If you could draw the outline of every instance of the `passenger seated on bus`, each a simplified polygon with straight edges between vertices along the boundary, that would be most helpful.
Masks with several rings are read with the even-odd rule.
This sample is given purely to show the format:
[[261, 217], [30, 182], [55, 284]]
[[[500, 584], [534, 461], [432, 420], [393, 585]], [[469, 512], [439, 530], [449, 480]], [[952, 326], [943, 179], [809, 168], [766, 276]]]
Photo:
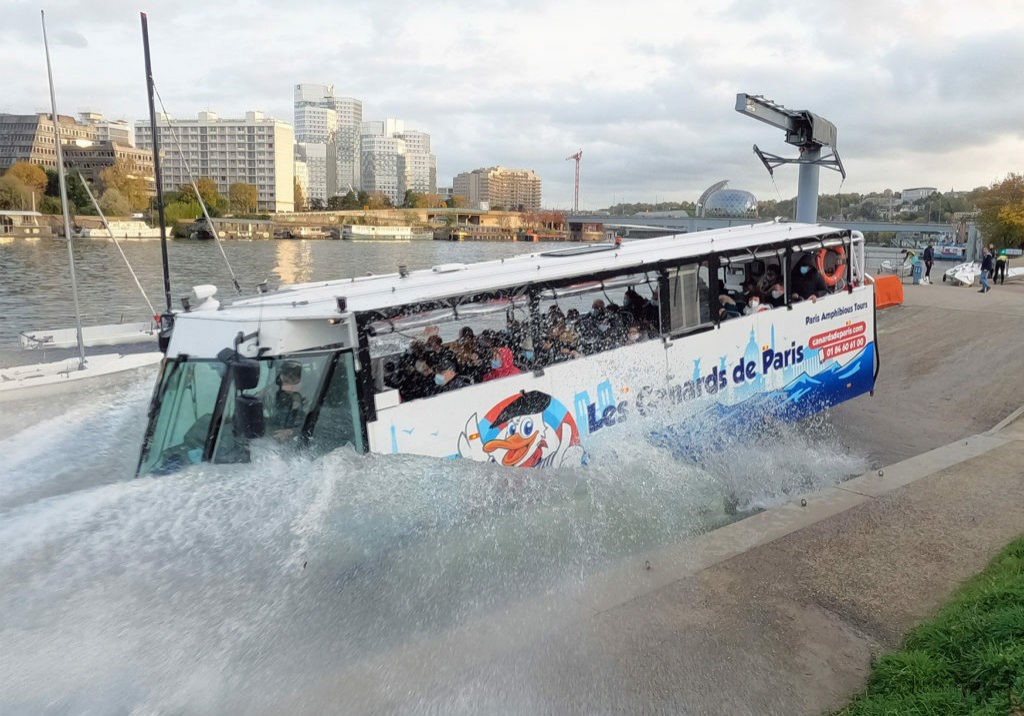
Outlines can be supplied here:
[[734, 299], [726, 293], [719, 294], [719, 320], [725, 320], [741, 316], [741, 310]]
[[488, 369], [483, 357], [485, 352], [481, 350], [475, 335], [471, 327], [465, 325], [460, 331], [459, 338], [454, 342], [452, 350], [459, 373], [468, 377], [474, 382], [479, 382]]
[[626, 344], [629, 345], [646, 340], [647, 336], [641, 331], [640, 325], [632, 325], [627, 329], [626, 340]]
[[426, 340], [427, 353], [433, 364], [442, 359], [451, 362], [455, 363], [455, 356], [452, 350], [445, 345], [439, 335], [434, 334], [429, 336]]
[[565, 315], [565, 319], [567, 326], [574, 329], [576, 328], [576, 324], [580, 319], [580, 313], [578, 309], [574, 308], [569, 308]]
[[614, 337], [611, 316], [607, 310], [604, 300], [599, 298], [593, 300], [591, 311], [585, 316], [581, 317], [577, 324], [583, 352], [588, 354], [597, 352], [613, 347]]
[[503, 346], [494, 348], [492, 352], [489, 364], [490, 370], [484, 374], [482, 380], [485, 382], [521, 373], [520, 369], [515, 366], [511, 349]]
[[442, 393], [468, 386], [472, 384], [472, 380], [463, 375], [458, 374], [455, 363], [447, 358], [441, 358], [433, 367], [433, 377], [435, 388], [435, 393]]
[[520, 342], [513, 350], [515, 365], [522, 370], [532, 370], [537, 364], [537, 360], [532, 337], [527, 333]]
[[804, 254], [794, 266], [791, 275], [791, 294], [794, 300], [802, 300], [809, 299], [813, 301], [828, 294], [828, 286], [818, 271], [810, 254]]
[[550, 329], [553, 325], [560, 323], [564, 324], [566, 320], [566, 316], [558, 305], [553, 305], [548, 308], [547, 313], [543, 320], [543, 329], [546, 331]]
[[763, 296], [767, 294], [771, 291], [771, 287], [776, 283], [782, 280], [780, 268], [778, 264], [770, 264], [766, 267], [764, 275], [759, 282], [759, 290]]
[[743, 315], [751, 315], [768, 310], [771, 307], [762, 303], [762, 298], [759, 292], [755, 291], [748, 297], [748, 301], [746, 306], [743, 310]]
[[648, 309], [649, 301], [641, 296], [631, 285], [624, 294], [623, 299], [623, 309], [631, 315], [634, 323], [638, 324], [645, 320]]
[[768, 292], [764, 298], [774, 308], [785, 306], [785, 289], [781, 281], [777, 281], [769, 287]]

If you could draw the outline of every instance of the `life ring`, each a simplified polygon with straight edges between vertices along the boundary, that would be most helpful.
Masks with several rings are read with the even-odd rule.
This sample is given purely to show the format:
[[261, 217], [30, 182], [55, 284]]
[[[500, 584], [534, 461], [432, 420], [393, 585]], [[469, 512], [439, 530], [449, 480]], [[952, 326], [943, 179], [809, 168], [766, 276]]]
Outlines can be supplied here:
[[[818, 252], [816, 264], [817, 268], [827, 285], [834, 286], [842, 279], [845, 272], [845, 262], [846, 256], [844, 247], [840, 245], [835, 247], [823, 248]], [[826, 269], [825, 263], [826, 255], [830, 252], [836, 253], [837, 259], [834, 267], [831, 272]]]

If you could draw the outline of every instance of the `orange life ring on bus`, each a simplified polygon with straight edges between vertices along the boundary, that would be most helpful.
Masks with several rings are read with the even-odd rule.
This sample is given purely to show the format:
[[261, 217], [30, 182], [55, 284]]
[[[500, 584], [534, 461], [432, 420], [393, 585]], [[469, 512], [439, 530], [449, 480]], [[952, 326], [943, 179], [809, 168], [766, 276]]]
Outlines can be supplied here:
[[[834, 286], [840, 281], [845, 271], [846, 256], [844, 247], [840, 245], [835, 247], [823, 248], [818, 252], [816, 264], [819, 272], [828, 286]], [[825, 264], [826, 255], [830, 252], [834, 252], [838, 257], [835, 265], [831, 272], [827, 270]]]

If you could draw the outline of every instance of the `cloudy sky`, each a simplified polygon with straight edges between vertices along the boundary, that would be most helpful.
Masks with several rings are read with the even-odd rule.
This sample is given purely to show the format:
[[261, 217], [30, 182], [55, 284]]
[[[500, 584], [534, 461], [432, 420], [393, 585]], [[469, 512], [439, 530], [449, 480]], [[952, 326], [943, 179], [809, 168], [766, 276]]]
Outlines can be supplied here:
[[[792, 109], [808, 109], [834, 122], [848, 178], [822, 170], [822, 193], [927, 187], [966, 189], [989, 184], [1024, 167], [1024, 5], [1016, 0], [768, 0], [636, 2], [534, 0], [457, 2], [291, 0], [161, 0], [144, 7], [121, 0], [55, 0], [45, 5], [60, 113], [71, 114], [87, 109], [134, 121], [148, 116], [138, 10], [148, 11], [155, 82], [170, 115], [188, 118], [205, 109], [236, 118], [252, 108], [291, 122], [293, 86], [301, 82], [334, 84], [336, 94], [362, 99], [365, 119], [396, 117], [431, 135], [441, 186], [458, 172], [493, 165], [532, 169], [542, 177], [545, 205], [567, 209], [572, 203], [573, 163], [565, 158], [582, 148], [580, 206], [591, 210], [624, 201], [694, 201], [709, 184], [724, 179], [765, 199], [796, 195], [797, 167], [779, 168], [774, 184], [750, 147], [794, 157], [781, 132], [734, 111], [736, 93], [760, 94]], [[4, 47], [0, 113], [49, 111], [38, 2], [0, 0], [0, 46]]]

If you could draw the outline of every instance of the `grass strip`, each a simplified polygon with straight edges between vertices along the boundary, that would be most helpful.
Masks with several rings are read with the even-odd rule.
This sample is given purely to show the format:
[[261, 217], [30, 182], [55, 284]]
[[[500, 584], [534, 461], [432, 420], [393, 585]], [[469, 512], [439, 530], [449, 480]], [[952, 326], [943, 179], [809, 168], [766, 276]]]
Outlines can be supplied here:
[[838, 714], [842, 716], [951, 716], [964, 714], [1024, 716], [1024, 535], [1004, 548], [983, 571], [962, 585], [934, 619], [915, 628], [907, 635], [900, 651], [883, 655], [876, 659], [865, 690]]

